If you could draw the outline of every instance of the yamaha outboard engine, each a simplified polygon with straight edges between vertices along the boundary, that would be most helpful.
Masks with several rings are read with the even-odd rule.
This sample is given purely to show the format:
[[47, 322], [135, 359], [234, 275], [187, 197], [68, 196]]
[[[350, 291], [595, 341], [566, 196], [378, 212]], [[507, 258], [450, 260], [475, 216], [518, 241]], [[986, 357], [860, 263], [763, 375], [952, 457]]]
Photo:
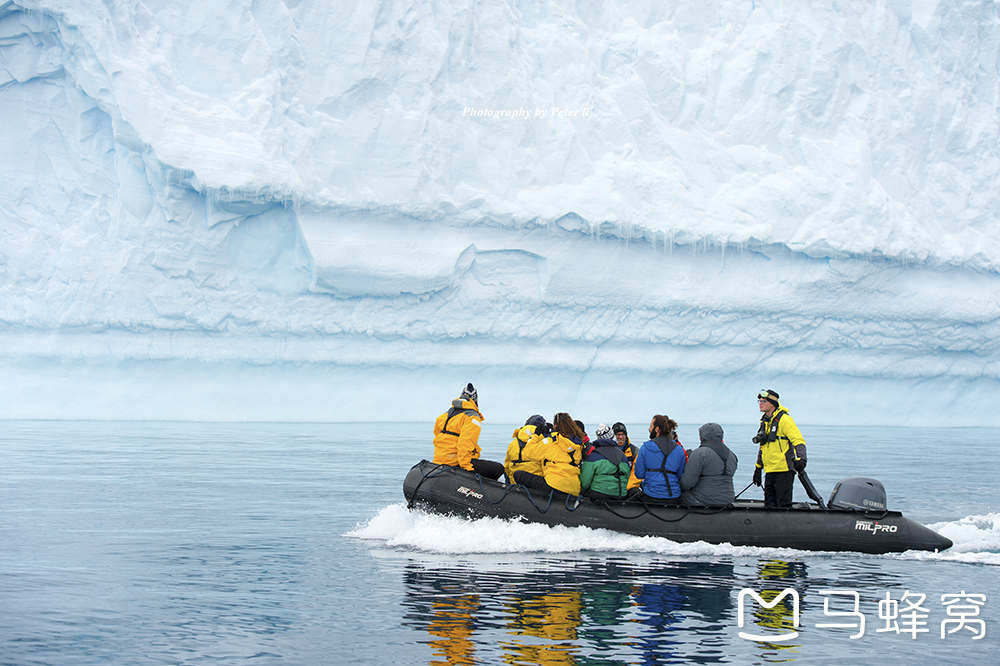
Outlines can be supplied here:
[[886, 493], [882, 483], [874, 479], [863, 477], [852, 477], [840, 481], [835, 487], [827, 503], [830, 508], [871, 511], [883, 511], [887, 509]]

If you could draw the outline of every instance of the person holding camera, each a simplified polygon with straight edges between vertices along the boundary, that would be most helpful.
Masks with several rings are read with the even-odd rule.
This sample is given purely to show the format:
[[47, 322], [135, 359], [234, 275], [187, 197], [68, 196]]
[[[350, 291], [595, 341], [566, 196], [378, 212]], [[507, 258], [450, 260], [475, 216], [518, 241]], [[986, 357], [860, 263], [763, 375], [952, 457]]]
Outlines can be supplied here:
[[580, 470], [584, 433], [568, 413], [558, 413], [554, 416], [553, 423], [536, 427], [534, 437], [544, 440], [532, 455], [538, 455], [541, 460], [542, 470], [540, 475], [521, 470], [513, 471], [514, 482], [528, 487], [546, 491], [553, 490], [572, 495], [579, 495], [581, 491], [580, 480]]
[[[778, 393], [770, 389], [764, 389], [758, 393], [758, 405], [762, 414], [759, 431], [752, 441], [759, 445], [759, 449], [752, 482], [759, 487], [763, 485], [765, 500], [765, 508], [789, 507], [792, 503], [793, 488], [796, 472], [803, 470], [806, 465], [806, 448], [803, 436], [785, 407], [780, 405]], [[762, 484], [761, 480], [762, 470], [766, 475]]]

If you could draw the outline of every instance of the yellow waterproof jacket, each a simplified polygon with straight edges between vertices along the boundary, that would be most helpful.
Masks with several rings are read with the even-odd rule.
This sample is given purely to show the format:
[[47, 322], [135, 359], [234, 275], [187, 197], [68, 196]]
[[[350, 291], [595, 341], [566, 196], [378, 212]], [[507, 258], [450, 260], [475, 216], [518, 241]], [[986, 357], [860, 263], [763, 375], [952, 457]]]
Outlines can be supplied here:
[[579, 475], [582, 455], [582, 443], [578, 443], [558, 433], [553, 433], [553, 439], [548, 440], [544, 448], [543, 471], [544, 480], [550, 486], [559, 491], [574, 495], [579, 495], [581, 491]]
[[[759, 433], [766, 441], [761, 442], [757, 458], [756, 467], [761, 468], [768, 473], [793, 471], [795, 459], [806, 460], [806, 449], [803, 436], [789, 414], [787, 409], [780, 405], [773, 413], [769, 419], [766, 414], [762, 415]], [[777, 420], [777, 428], [773, 427]]]
[[452, 408], [437, 418], [434, 428], [434, 463], [452, 466], [457, 466], [469, 471], [473, 471], [471, 460], [481, 457], [481, 449], [478, 444], [483, 417], [474, 402], [457, 399], [452, 402]]
[[538, 475], [543, 475], [542, 462], [544, 458], [544, 444], [548, 440], [536, 434], [536, 425], [525, 425], [515, 430], [508, 448], [504, 464], [505, 472], [508, 480], [512, 480], [515, 471], [523, 471]]
[[630, 471], [629, 480], [627, 486], [627, 490], [631, 490], [634, 488], [639, 488], [642, 481], [635, 476], [634, 469], [635, 458], [638, 452], [638, 447], [632, 444], [626, 434], [626, 444], [624, 448], [620, 447], [629, 463], [630, 467]]

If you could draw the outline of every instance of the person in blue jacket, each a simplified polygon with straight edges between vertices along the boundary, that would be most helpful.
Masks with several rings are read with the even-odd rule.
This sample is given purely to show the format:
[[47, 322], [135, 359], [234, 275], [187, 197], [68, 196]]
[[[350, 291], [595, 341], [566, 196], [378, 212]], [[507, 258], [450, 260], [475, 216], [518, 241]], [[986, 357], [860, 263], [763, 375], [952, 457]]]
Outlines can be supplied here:
[[676, 422], [666, 416], [657, 414], [652, 418], [649, 428], [650, 440], [646, 441], [639, 450], [634, 466], [635, 476], [642, 481], [641, 485], [642, 497], [655, 500], [659, 503], [679, 503], [681, 493], [680, 478], [685, 468], [686, 458], [684, 450], [676, 440]]

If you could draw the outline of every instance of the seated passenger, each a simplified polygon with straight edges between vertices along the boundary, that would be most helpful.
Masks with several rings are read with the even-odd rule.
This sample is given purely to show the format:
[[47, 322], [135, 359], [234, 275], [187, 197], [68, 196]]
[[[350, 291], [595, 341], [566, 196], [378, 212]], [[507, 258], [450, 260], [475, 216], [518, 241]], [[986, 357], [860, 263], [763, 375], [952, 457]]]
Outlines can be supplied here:
[[583, 434], [568, 413], [557, 413], [554, 418], [551, 438], [546, 439], [540, 448], [542, 463], [542, 476], [522, 471], [515, 471], [514, 478], [516, 482], [529, 487], [544, 490], [554, 490], [573, 495], [580, 495], [580, 463], [582, 455], [582, 444]]
[[682, 502], [687, 505], [726, 506], [735, 502], [733, 478], [738, 464], [737, 456], [723, 443], [723, 428], [715, 423], [706, 423], [699, 430], [700, 446], [691, 452], [680, 480]]
[[470, 382], [462, 392], [459, 399], [454, 400], [450, 409], [436, 419], [434, 430], [434, 442], [435, 452], [433, 462], [437, 464], [460, 467], [465, 470], [475, 472], [485, 477], [496, 480], [503, 474], [504, 468], [499, 462], [480, 460], [481, 449], [478, 444], [483, 417], [478, 408], [478, 396], [475, 388]]
[[635, 476], [641, 481], [641, 497], [663, 504], [676, 504], [680, 502], [680, 477], [684, 470], [686, 459], [684, 450], [676, 440], [676, 422], [663, 415], [655, 415], [651, 421], [649, 429], [650, 440], [646, 441], [639, 450], [634, 467]]
[[595, 500], [605, 499], [618, 500], [626, 497], [630, 466], [628, 460], [613, 438], [613, 433], [608, 426], [600, 424], [595, 433], [597, 439], [585, 447], [585, 452], [580, 474], [581, 493]]
[[506, 477], [509, 483], [514, 483], [513, 476], [516, 471], [523, 471], [538, 475], [542, 474], [542, 456], [538, 449], [544, 438], [543, 434], [546, 423], [544, 418], [539, 415], [534, 415], [526, 421], [525, 425], [515, 430], [507, 450], [504, 466]]
[[623, 452], [630, 465], [630, 472], [628, 484], [628, 491], [638, 490], [640, 486], [640, 480], [634, 475], [634, 465], [635, 459], [638, 453], [638, 447], [631, 443], [626, 426], [621, 422], [617, 422], [611, 427], [617, 443], [619, 447]]

